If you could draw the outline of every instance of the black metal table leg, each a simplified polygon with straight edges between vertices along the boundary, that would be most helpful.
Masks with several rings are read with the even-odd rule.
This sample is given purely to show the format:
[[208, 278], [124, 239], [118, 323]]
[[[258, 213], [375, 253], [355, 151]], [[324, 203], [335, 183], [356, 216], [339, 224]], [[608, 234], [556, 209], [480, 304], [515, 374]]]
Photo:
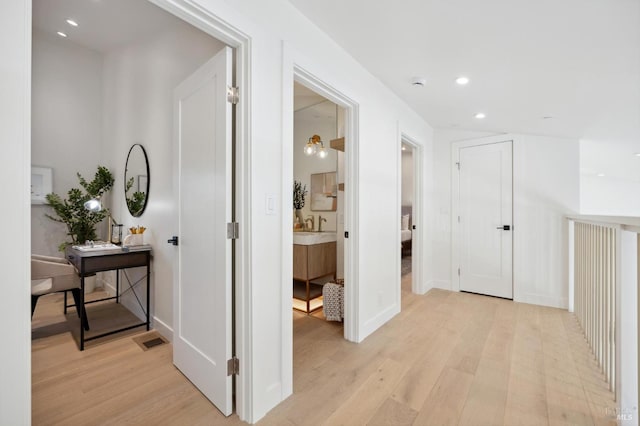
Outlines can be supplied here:
[[84, 306], [85, 296], [85, 277], [83, 272], [81, 275], [81, 286], [79, 306], [75, 308], [80, 310], [80, 351], [84, 351], [85, 333], [83, 321], [83, 318], [86, 318], [85, 305]]
[[146, 330], [149, 331], [150, 329], [150, 259], [148, 259], [147, 264], [147, 275], [146, 302], [146, 307], [147, 305], [146, 314]]

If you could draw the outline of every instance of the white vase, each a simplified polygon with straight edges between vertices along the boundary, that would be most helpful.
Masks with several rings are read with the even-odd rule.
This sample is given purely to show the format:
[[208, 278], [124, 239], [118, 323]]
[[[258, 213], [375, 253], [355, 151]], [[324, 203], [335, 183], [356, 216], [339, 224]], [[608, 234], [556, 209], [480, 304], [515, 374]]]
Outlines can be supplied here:
[[294, 229], [296, 224], [300, 224], [300, 227], [303, 228], [304, 226], [304, 221], [301, 209], [294, 209]]

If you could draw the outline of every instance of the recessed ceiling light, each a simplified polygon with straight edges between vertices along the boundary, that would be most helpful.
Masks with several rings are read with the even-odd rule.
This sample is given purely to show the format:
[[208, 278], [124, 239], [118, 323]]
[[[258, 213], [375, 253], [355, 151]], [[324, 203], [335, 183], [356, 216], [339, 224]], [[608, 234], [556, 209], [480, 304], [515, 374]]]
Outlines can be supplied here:
[[634, 154], [636, 157], [640, 157], [640, 153], [636, 153]]
[[597, 177], [605, 177], [605, 174], [603, 173], [599, 173], [598, 172]]
[[59, 31], [58, 30], [57, 35], [59, 35], [61, 37], [66, 38], [67, 36], [68, 35], [63, 32]]
[[476, 113], [474, 117], [477, 119], [484, 119], [486, 116], [486, 114], [481, 112], [477, 112], [479, 113]]
[[405, 151], [406, 149], [407, 148], [403, 145], [401, 149], [403, 150], [401, 151]]
[[455, 80], [458, 85], [465, 85], [469, 83], [469, 78], [464, 76], [460, 76]]
[[75, 21], [71, 19], [67, 19], [66, 21], [70, 26], [77, 27], [78, 25], [79, 24]]

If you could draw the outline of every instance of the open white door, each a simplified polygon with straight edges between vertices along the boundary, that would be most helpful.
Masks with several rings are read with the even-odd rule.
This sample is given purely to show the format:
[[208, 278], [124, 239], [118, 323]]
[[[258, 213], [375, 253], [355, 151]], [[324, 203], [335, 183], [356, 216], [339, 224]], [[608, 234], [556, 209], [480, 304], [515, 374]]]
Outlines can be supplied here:
[[512, 299], [513, 295], [512, 274], [512, 253], [513, 247], [512, 228], [512, 141], [491, 144], [465, 147], [459, 150], [459, 163], [460, 247], [460, 290]]
[[232, 263], [231, 240], [227, 239], [227, 223], [231, 222], [232, 190], [232, 106], [227, 100], [227, 90], [232, 84], [232, 50], [226, 47], [176, 88], [174, 92], [174, 117], [177, 171], [178, 211], [178, 256], [174, 276], [173, 306], [174, 346], [173, 359], [176, 366], [223, 414], [230, 415], [233, 409], [232, 392], [232, 377], [227, 375], [227, 362], [232, 356]]

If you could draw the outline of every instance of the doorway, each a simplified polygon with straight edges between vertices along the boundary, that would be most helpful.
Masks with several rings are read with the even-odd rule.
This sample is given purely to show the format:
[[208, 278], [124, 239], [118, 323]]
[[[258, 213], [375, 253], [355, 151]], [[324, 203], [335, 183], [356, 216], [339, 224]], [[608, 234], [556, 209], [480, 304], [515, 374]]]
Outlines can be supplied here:
[[422, 286], [422, 252], [423, 224], [419, 222], [423, 215], [423, 164], [422, 159], [423, 153], [422, 146], [409, 136], [403, 133], [399, 137], [399, 182], [398, 194], [400, 234], [400, 251], [399, 272], [401, 280], [400, 299], [403, 304], [402, 296], [409, 293], [420, 294], [424, 293]]
[[400, 225], [401, 243], [401, 295], [412, 292], [413, 282], [412, 266], [413, 252], [413, 234], [415, 223], [414, 205], [415, 191], [414, 162], [414, 154], [412, 145], [402, 142], [401, 149], [401, 221]]
[[[356, 102], [310, 73], [299, 67], [286, 55], [290, 62], [289, 74], [286, 65], [283, 80], [291, 95], [290, 108], [285, 108], [284, 116], [285, 120], [284, 128], [290, 130], [289, 137], [284, 140], [283, 194], [292, 194], [293, 180], [293, 152], [294, 148], [293, 121], [293, 96], [294, 82], [299, 84], [337, 105], [342, 113], [338, 115], [338, 131], [343, 137], [342, 141], [344, 152], [342, 157], [344, 173], [344, 191], [338, 191], [338, 197], [344, 195], [344, 209], [337, 217], [337, 232], [344, 237], [344, 255], [337, 254], [337, 261], [344, 261], [344, 322], [344, 338], [350, 341], [359, 341], [359, 325], [357, 321], [358, 281], [358, 239], [353, 237], [353, 232], [357, 230], [358, 205], [357, 164], [358, 140], [358, 107]], [[293, 244], [291, 228], [293, 221], [293, 195], [283, 197], [283, 212], [292, 211], [291, 215], [283, 214], [283, 226], [284, 232], [282, 249], [283, 257], [283, 274], [286, 282], [292, 282], [293, 258], [291, 248]], [[292, 298], [292, 291], [288, 285], [283, 292], [284, 316]], [[288, 337], [284, 340], [292, 343], [291, 320], [283, 321], [283, 335]], [[288, 383], [289, 369], [285, 367], [286, 375], [283, 382]], [[288, 342], [283, 352], [289, 353]], [[289, 363], [285, 358], [285, 366]]]
[[513, 299], [513, 147], [512, 140], [497, 143], [483, 144], [466, 143], [454, 147], [454, 203], [455, 227], [457, 234], [457, 257], [457, 269], [456, 273], [459, 290], [509, 299]]
[[291, 309], [293, 272], [293, 237], [292, 226], [294, 219], [293, 199], [294, 119], [294, 81], [342, 108], [344, 119], [344, 216], [338, 219], [337, 232], [344, 236], [344, 257], [338, 256], [337, 260], [344, 259], [344, 296], [343, 305], [344, 317], [342, 334], [346, 340], [359, 342], [358, 303], [359, 298], [358, 261], [358, 239], [353, 236], [357, 231], [358, 201], [358, 104], [342, 92], [324, 82], [298, 65], [295, 59], [295, 52], [285, 45], [283, 59], [283, 74], [282, 78], [284, 94], [283, 111], [283, 140], [282, 195], [282, 274], [283, 278], [282, 299], [282, 327], [281, 331], [283, 338], [281, 364], [282, 362], [282, 394], [287, 396], [293, 393], [293, 323]]
[[[143, 53], [118, 52], [120, 69], [116, 67], [103, 74], [113, 79], [103, 87], [126, 86], [131, 90], [116, 99], [114, 93], [105, 89], [106, 95], [112, 96], [111, 102], [121, 101], [127, 108], [115, 109], [105, 120], [119, 118], [133, 127], [104, 125], [105, 139], [111, 141], [108, 149], [91, 149], [86, 145], [81, 149], [59, 149], [60, 152], [76, 152], [76, 156], [68, 159], [78, 164], [105, 162], [114, 168], [116, 176], [122, 176], [118, 169], [124, 167], [124, 160], [119, 161], [126, 151], [123, 140], [140, 140], [148, 149], [154, 178], [151, 195], [151, 205], [139, 222], [126, 224], [131, 225], [142, 224], [154, 231], [147, 242], [153, 244], [155, 257], [164, 261], [155, 262], [152, 278], [154, 282], [150, 296], [153, 326], [166, 336], [173, 337], [171, 314], [172, 271], [171, 261], [174, 257], [173, 247], [166, 244], [165, 232], [169, 233], [176, 222], [171, 202], [174, 198], [171, 191], [173, 175], [170, 146], [172, 137], [171, 104], [171, 92], [180, 81], [176, 76], [185, 76], [204, 62], [216, 52], [208, 50], [201, 40], [211, 38], [233, 50], [233, 61], [238, 77], [232, 84], [242, 87], [249, 87], [248, 50], [248, 39], [241, 33], [202, 9], [185, 7], [184, 1], [175, 0], [132, 1], [131, 0], [106, 2], [59, 2], [39, 1], [43, 6], [50, 9], [62, 4], [84, 7], [83, 13], [76, 13], [84, 19], [88, 16], [86, 9], [92, 7], [111, 7], [122, 9], [122, 13], [144, 10], [148, 12], [142, 14], [146, 30], [153, 26], [151, 22], [158, 15], [162, 15], [163, 25], [169, 21], [178, 21], [178, 27], [191, 26], [191, 31], [198, 33], [189, 49], [184, 49], [178, 57], [186, 60], [182, 64], [184, 69], [179, 69], [167, 60], [167, 50], [174, 49], [182, 38], [145, 37], [145, 43], [171, 39], [168, 43], [170, 47], [164, 50], [146, 49]], [[235, 343], [237, 359], [246, 366], [241, 377], [235, 378], [236, 410], [241, 418], [249, 418], [245, 398], [250, 391], [250, 375], [251, 354], [244, 351], [251, 336], [250, 325], [243, 320], [247, 316], [251, 290], [250, 285], [243, 283], [247, 276], [248, 243], [252, 237], [248, 228], [234, 243], [237, 262], [233, 271], [237, 288], [242, 288], [242, 293], [233, 306], [237, 320], [235, 329], [244, 331]], [[245, 207], [248, 203], [248, 188], [250, 180], [248, 130], [250, 126], [247, 113], [250, 107], [248, 89], [239, 93], [241, 107], [237, 109], [236, 120], [228, 131], [235, 133], [238, 142], [233, 160], [242, 176], [238, 182], [235, 198], [232, 202], [238, 222], [249, 223], [249, 213]], [[78, 36], [81, 31], [89, 31], [98, 29], [85, 19], [74, 29], [66, 28], [67, 37], [58, 39], [68, 43], [81, 40], [88, 43], [88, 38]], [[127, 67], [159, 52], [164, 55], [161, 61], [164, 66], [149, 65], [136, 68], [136, 77], [128, 81]], [[164, 108], [159, 113], [156, 109], [142, 118], [136, 116], [147, 97], [154, 97], [153, 107]], [[114, 189], [112, 212], [122, 221], [126, 207]], [[66, 25], [60, 16], [67, 17], [77, 15], [66, 9], [53, 15], [57, 24]], [[104, 158], [99, 160], [79, 158], [89, 152], [102, 153]], [[96, 78], [101, 74], [102, 61], [98, 57], [96, 72], [90, 74]], [[203, 61], [188, 62], [193, 54], [203, 54]], [[77, 79], [74, 83], [78, 87], [86, 83], [86, 79]], [[87, 127], [87, 121], [79, 115], [83, 130]], [[77, 126], [67, 126], [69, 130], [81, 134]], [[84, 137], [83, 143], [100, 139], [95, 137]], [[59, 36], [54, 32], [46, 36], [57, 40]], [[154, 87], [160, 80], [167, 85], [160, 88]], [[98, 121], [102, 119], [102, 113], [96, 108]], [[74, 165], [69, 168], [73, 174], [78, 166]], [[34, 6], [34, 21], [39, 10]], [[133, 14], [122, 21], [131, 22]], [[65, 168], [61, 166], [54, 169], [58, 173]], [[227, 87], [220, 93], [225, 99]], [[58, 59], [56, 65], [60, 65], [66, 60]], [[125, 37], [120, 30], [116, 37]], [[101, 109], [104, 104], [98, 100], [97, 104]], [[65, 193], [65, 189], [59, 189], [53, 191]], [[234, 326], [229, 323], [224, 325], [230, 329]], [[39, 111], [32, 113], [33, 121]], [[97, 84], [99, 93], [103, 85]], [[67, 95], [67, 91], [56, 92]], [[137, 33], [139, 25], [132, 32]], [[34, 69], [39, 65], [34, 61]], [[63, 73], [50, 73], [57, 76]], [[94, 92], [84, 94], [93, 96]], [[95, 112], [88, 108], [84, 111]]]
[[342, 304], [344, 289], [341, 285], [344, 281], [344, 233], [340, 231], [344, 224], [344, 125], [344, 112], [339, 106], [299, 83], [294, 82], [294, 99], [293, 200], [294, 216], [291, 228], [293, 233], [293, 310], [325, 320], [341, 322], [343, 317]]

